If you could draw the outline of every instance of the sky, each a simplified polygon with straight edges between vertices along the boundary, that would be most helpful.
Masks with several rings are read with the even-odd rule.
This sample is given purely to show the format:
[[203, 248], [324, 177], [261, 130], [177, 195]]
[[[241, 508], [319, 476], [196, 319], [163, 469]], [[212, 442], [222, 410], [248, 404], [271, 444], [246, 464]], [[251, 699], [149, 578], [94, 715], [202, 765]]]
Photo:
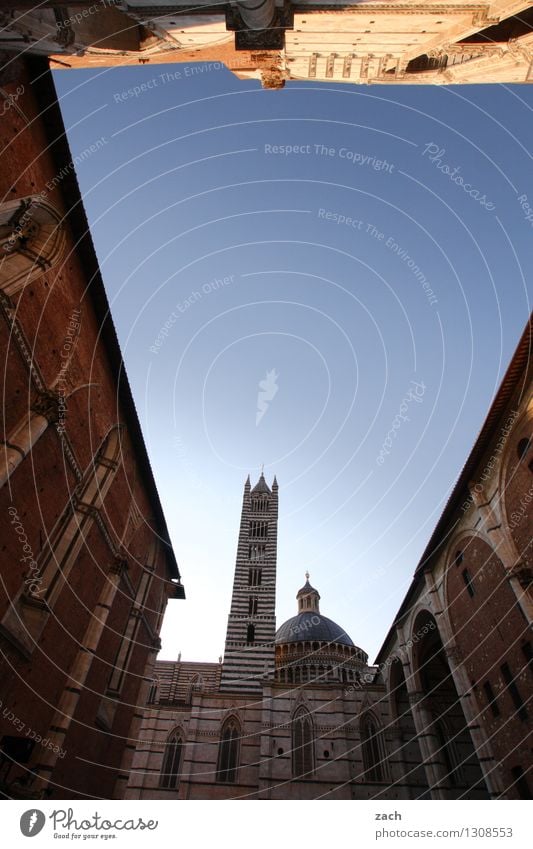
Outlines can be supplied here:
[[277, 626], [296, 613], [295, 596], [308, 570], [321, 595], [321, 613], [337, 621], [373, 660], [400, 605], [420, 557], [476, 438], [530, 313], [533, 187], [530, 152], [533, 93], [531, 86], [356, 86], [293, 82], [280, 91], [267, 91], [215, 64], [56, 71], [54, 77], [85, 206], [148, 451], [188, 599], [169, 603], [163, 626], [161, 659], [216, 661], [224, 649], [244, 483], [249, 472], [254, 485], [264, 464], [266, 481], [279, 481]]

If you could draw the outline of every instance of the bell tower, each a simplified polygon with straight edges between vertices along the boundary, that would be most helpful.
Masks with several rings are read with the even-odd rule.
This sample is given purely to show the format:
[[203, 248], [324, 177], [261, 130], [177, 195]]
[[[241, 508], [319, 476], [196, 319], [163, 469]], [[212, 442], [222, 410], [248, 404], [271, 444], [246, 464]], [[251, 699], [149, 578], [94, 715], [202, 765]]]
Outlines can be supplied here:
[[275, 476], [270, 490], [262, 472], [259, 480], [252, 490], [249, 475], [245, 483], [232, 598], [228, 623], [220, 690], [242, 692], [260, 692], [261, 681], [274, 674], [275, 603], [276, 581], [278, 501], [278, 486]]

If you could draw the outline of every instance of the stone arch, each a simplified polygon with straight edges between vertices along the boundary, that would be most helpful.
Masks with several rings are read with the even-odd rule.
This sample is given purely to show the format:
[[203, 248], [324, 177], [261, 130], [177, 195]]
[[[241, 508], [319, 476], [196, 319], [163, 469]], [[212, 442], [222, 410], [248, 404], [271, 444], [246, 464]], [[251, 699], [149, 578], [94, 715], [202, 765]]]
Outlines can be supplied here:
[[420, 611], [413, 622], [411, 655], [415, 703], [413, 708], [419, 728], [424, 728], [425, 762], [428, 781], [434, 793], [442, 798], [487, 798], [487, 791], [462, 706], [437, 624], [433, 615], [428, 609]]

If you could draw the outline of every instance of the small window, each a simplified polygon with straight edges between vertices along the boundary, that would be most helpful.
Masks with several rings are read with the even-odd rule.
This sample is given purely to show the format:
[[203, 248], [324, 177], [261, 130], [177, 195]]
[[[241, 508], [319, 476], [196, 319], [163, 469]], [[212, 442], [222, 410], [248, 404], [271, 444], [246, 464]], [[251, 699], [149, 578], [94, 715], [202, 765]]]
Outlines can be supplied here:
[[518, 715], [521, 721], [526, 721], [528, 717], [528, 713], [520, 692], [517, 686], [511, 671], [507, 663], [504, 663], [500, 668], [505, 682], [514, 704], [517, 710]]
[[255, 641], [255, 626], [252, 624], [248, 624], [247, 629], [247, 644], [249, 645], [254, 643]]
[[470, 597], [474, 597], [474, 588], [472, 582], [471, 577], [467, 569], [462, 570], [462, 576], [468, 593]]
[[483, 687], [488, 704], [494, 717], [498, 717], [500, 715], [500, 711], [491, 685], [489, 681], [486, 681], [483, 685]]
[[529, 799], [533, 798], [529, 787], [525, 772], [521, 766], [512, 767], [511, 773], [513, 778], [513, 784], [520, 798], [525, 799]]
[[527, 641], [522, 644], [521, 648], [525, 658], [527, 662], [528, 667], [530, 671], [533, 671], [533, 654], [532, 649], [531, 642]]
[[255, 615], [257, 614], [258, 604], [258, 600], [256, 596], [250, 596], [249, 599], [249, 609], [248, 614], [251, 615]]

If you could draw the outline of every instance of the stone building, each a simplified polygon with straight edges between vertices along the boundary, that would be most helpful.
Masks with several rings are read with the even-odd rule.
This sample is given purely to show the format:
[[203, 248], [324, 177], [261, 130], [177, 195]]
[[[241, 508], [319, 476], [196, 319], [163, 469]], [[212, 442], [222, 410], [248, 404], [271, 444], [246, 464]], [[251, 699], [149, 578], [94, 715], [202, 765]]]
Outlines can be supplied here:
[[321, 613], [318, 592], [307, 581], [297, 594], [298, 614], [274, 630], [278, 483], [268, 487], [263, 475], [253, 490], [246, 480], [224, 659], [219, 664], [158, 662], [125, 797], [131, 798], [221, 799], [226, 798], [298, 799], [432, 798], [444, 799], [531, 798], [533, 686], [531, 629], [533, 461], [532, 326], [529, 322], [477, 440], [414, 575], [413, 581], [373, 666], [341, 627]]
[[185, 0], [45, 0], [7, 0], [0, 15], [0, 49], [35, 51], [50, 56], [54, 68], [170, 63], [221, 62], [241, 78], [260, 78], [265, 87], [280, 88], [287, 79], [343, 83], [405, 84], [520, 83], [533, 81], [533, 6], [526, 0], [456, 0], [452, 4], [435, 0], [351, 0], [300, 0], [296, 3], [279, 0], [237, 0], [217, 5], [206, 0], [193, 4]]
[[[447, 797], [450, 783], [458, 784], [464, 780], [464, 753], [474, 749], [490, 797], [531, 798], [533, 790], [532, 760], [533, 728], [533, 659], [531, 629], [533, 614], [533, 399], [532, 326], [529, 322], [480, 433], [419, 564], [407, 594], [377, 658], [391, 698], [391, 727], [400, 737], [416, 733], [434, 798]], [[434, 625], [432, 632], [420, 638], [420, 627]]]
[[0, 480], [0, 794], [12, 797], [113, 797], [127, 775], [139, 721], [136, 705], [146, 700], [159, 644], [159, 630], [168, 599], [185, 597], [133, 402], [83, 208], [46, 57], [17, 58], [1, 69], [0, 88], [9, 99], [0, 128], [0, 337], [2, 369]]

